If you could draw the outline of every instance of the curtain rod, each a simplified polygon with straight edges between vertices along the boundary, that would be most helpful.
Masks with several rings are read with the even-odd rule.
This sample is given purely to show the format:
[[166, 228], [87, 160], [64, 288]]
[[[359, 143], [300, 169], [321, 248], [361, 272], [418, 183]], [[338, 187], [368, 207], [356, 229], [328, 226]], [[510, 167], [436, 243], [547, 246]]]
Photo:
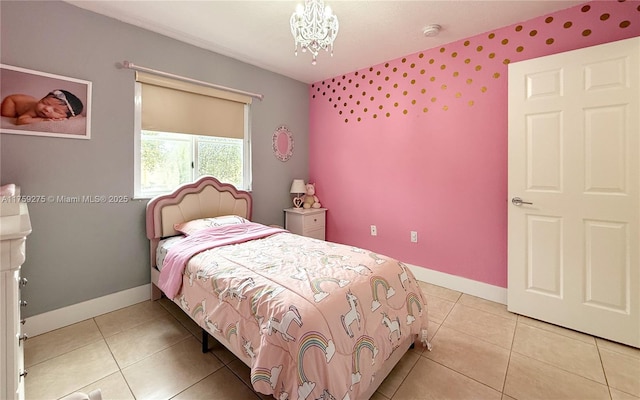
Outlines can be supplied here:
[[238, 94], [244, 95], [263, 100], [264, 96], [265, 95], [253, 93], [218, 85], [203, 81], [196, 80], [191, 78], [185, 77], [140, 66], [125, 60], [122, 64], [122, 68], [130, 69], [143, 72], [146, 72], [162, 76], [176, 79], [196, 84], [213, 88]]

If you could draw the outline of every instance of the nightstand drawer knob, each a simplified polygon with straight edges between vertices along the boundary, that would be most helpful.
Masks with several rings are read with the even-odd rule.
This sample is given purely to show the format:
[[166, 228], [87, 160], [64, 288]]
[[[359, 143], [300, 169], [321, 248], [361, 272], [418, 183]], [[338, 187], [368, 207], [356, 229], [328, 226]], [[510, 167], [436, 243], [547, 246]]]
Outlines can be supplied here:
[[26, 369], [22, 371], [19, 375], [21, 377], [26, 377], [28, 373], [28, 372]]
[[25, 277], [21, 278], [20, 278], [19, 282], [19, 286], [22, 287], [26, 286], [28, 282], [27, 278], [23, 278]]
[[28, 304], [29, 303], [25, 300], [20, 300], [19, 304], [20, 304], [21, 307], [26, 307]]
[[28, 335], [26, 334], [21, 334], [19, 337], [19, 342], [26, 342], [27, 338], [28, 340]]

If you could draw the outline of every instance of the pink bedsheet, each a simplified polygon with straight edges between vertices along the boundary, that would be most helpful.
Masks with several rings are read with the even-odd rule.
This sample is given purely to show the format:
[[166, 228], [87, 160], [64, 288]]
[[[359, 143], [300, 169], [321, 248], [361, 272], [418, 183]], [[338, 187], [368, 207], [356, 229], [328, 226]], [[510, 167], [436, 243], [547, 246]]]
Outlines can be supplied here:
[[384, 363], [396, 351], [406, 351], [398, 345], [407, 337], [418, 337], [426, 345], [427, 329], [427, 307], [425, 299], [411, 271], [399, 261], [358, 248], [312, 239], [284, 232], [258, 239], [224, 246], [198, 253], [187, 264], [175, 302], [201, 326], [251, 366], [251, 380], [255, 391], [285, 399], [315, 399], [320, 398], [359, 399]]
[[178, 292], [182, 283], [182, 275], [187, 263], [191, 257], [203, 251], [225, 245], [239, 243], [268, 236], [280, 232], [285, 232], [280, 228], [269, 227], [264, 225], [249, 222], [247, 223], [213, 227], [203, 229], [185, 238], [180, 242], [173, 246], [171, 250], [167, 254], [159, 278], [158, 286], [169, 298], [173, 299]]

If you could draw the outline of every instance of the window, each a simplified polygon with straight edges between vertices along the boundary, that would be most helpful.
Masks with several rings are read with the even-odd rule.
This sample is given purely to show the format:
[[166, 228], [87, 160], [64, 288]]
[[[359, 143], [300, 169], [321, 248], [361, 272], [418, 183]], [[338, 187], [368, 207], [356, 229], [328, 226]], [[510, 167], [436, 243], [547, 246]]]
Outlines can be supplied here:
[[141, 73], [136, 73], [136, 92], [135, 189], [135, 198], [147, 198], [171, 192], [179, 185], [193, 181], [203, 175], [211, 175], [223, 182], [232, 184], [238, 188], [248, 190], [251, 182], [249, 113], [251, 99], [244, 96]]

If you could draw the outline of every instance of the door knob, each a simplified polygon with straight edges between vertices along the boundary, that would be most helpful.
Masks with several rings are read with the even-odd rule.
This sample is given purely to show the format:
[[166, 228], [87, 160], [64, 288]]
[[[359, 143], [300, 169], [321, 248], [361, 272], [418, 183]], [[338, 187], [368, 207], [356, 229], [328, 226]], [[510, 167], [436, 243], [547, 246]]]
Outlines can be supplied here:
[[529, 205], [533, 205], [533, 203], [531, 202], [527, 202], [523, 201], [520, 197], [513, 197], [511, 200], [512, 204], [516, 206], [520, 206], [524, 204]]

